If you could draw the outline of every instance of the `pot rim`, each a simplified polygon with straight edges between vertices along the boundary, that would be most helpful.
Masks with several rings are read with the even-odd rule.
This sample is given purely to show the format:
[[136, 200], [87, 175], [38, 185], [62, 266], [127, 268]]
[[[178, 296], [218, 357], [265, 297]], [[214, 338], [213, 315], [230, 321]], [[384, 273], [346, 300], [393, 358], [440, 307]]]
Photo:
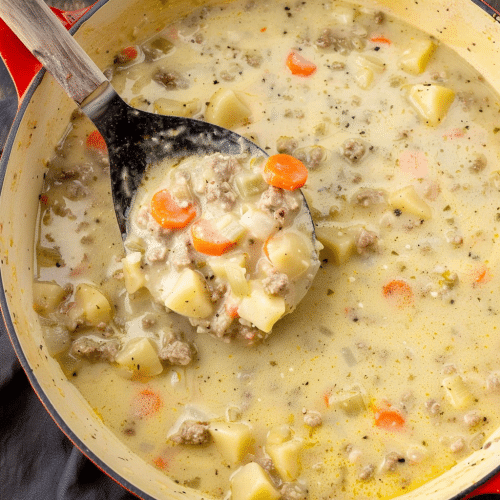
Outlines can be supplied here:
[[[3, 320], [3, 325], [12, 345], [16, 355], [36, 395], [57, 426], [77, 449], [103, 472], [126, 490], [144, 500], [157, 500], [134, 485], [113, 469], [86, 446], [84, 442], [78, 437], [66, 423], [45, 393], [27, 359], [22, 348], [10, 315], [3, 284], [2, 276], [0, 270], [0, 313]], [[20, 126], [30, 101], [42, 80], [46, 71], [43, 67], [33, 79], [23, 96], [6, 140], [0, 160], [0, 197], [3, 191], [6, 170], [15, 141], [17, 132]], [[462, 500], [474, 493], [474, 491], [483, 486], [500, 473], [500, 464], [475, 483], [449, 498], [449, 500]], [[103, 6], [110, 0], [97, 0], [90, 8], [68, 31], [72, 35]], [[485, 0], [469, 0], [495, 19], [500, 23], [500, 13], [496, 10]], [[482, 495], [483, 491], [477, 494]]]

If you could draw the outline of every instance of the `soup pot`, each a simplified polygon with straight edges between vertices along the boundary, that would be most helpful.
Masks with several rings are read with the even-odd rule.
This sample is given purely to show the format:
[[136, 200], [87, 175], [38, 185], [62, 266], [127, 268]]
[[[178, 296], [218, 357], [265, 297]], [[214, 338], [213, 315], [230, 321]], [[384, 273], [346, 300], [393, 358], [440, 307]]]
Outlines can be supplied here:
[[[33, 308], [32, 287], [33, 279], [32, 270], [38, 201], [44, 175], [44, 160], [49, 157], [64, 131], [75, 106], [56, 83], [18, 42], [13, 44], [12, 36], [4, 26], [0, 26], [0, 50], [15, 80], [20, 98], [19, 109], [0, 162], [0, 240], [1, 312], [15, 350], [36, 392], [55, 421], [77, 447], [109, 475], [138, 496], [149, 499], [199, 499], [201, 494], [177, 484], [161, 472], [137, 457], [105, 426], [83, 397], [65, 376], [56, 361], [47, 353], [38, 317]], [[469, 0], [450, 0], [446, 3], [429, 0], [359, 0], [355, 3], [374, 6], [420, 28], [450, 47], [482, 73], [487, 81], [500, 92], [500, 25], [489, 14], [498, 15], [487, 3], [484, 10]], [[91, 8], [72, 13], [57, 12], [62, 22], [73, 30], [76, 39], [102, 69], [109, 65], [116, 49], [128, 41], [138, 27], [145, 39], [168, 23], [202, 3], [211, 4], [215, 0], [102, 0]], [[402, 497], [406, 500], [429, 498], [435, 500], [461, 498], [482, 486], [477, 492], [498, 492], [499, 481], [494, 478], [500, 471], [500, 428], [486, 442], [482, 448], [441, 476]]]

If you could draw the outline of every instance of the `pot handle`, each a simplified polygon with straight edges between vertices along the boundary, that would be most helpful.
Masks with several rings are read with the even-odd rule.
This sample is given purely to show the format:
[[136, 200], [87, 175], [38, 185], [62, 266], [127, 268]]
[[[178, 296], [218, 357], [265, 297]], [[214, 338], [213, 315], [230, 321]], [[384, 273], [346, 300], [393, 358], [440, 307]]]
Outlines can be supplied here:
[[[18, 103], [20, 104], [29, 86], [37, 74], [42, 68], [42, 64], [36, 59], [11, 30], [1, 18], [0, 21], [0, 56], [3, 60], [10, 74], [15, 86], [18, 98]], [[92, 6], [72, 11], [65, 11], [51, 7], [52, 11], [60, 21], [65, 28], [69, 30], [82, 16], [92, 8]]]
[[471, 493], [463, 498], [463, 500], [475, 500], [477, 497], [477, 500], [487, 500], [500, 499], [500, 474], [498, 473], [482, 485], [477, 488]]

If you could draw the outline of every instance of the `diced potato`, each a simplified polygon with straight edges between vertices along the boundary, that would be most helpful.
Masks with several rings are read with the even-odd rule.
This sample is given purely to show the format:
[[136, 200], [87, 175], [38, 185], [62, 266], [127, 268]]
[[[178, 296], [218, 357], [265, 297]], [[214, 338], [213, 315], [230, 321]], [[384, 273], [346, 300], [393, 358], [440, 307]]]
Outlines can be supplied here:
[[403, 212], [407, 212], [423, 219], [430, 219], [432, 215], [431, 209], [427, 203], [420, 198], [412, 184], [392, 193], [388, 197], [388, 203], [395, 209], [399, 209]]
[[436, 48], [436, 44], [429, 39], [421, 39], [419, 40], [412, 40], [409, 48], [404, 51], [399, 62], [402, 70], [413, 75], [417, 75], [424, 72], [428, 63]]
[[132, 107], [138, 109], [145, 111], [147, 111], [149, 107], [150, 103], [148, 100], [141, 95], [142, 96], [137, 96], [131, 99], [128, 104]]
[[267, 474], [261, 466], [254, 462], [250, 462], [238, 470], [232, 477], [230, 482], [231, 494], [232, 500], [278, 500], [281, 496], [279, 492], [272, 483]]
[[354, 234], [338, 227], [330, 226], [320, 226], [315, 228], [316, 237], [324, 246], [326, 248], [331, 251], [335, 264], [340, 265], [346, 262], [355, 251], [356, 248]]
[[44, 315], [54, 312], [64, 298], [66, 294], [65, 290], [61, 286], [54, 282], [34, 282], [33, 287], [33, 292], [34, 308], [39, 314]]
[[243, 298], [238, 308], [238, 313], [240, 317], [252, 323], [258, 328], [266, 333], [270, 332], [274, 324], [285, 314], [286, 308], [285, 301], [283, 297], [268, 295], [263, 289], [258, 287], [252, 282], [250, 282], [251, 290], [250, 294]]
[[200, 273], [188, 268], [183, 270], [172, 290], [165, 301], [166, 307], [182, 315], [195, 318], [205, 318], [209, 316], [213, 313], [213, 307], [204, 277]]
[[385, 69], [385, 64], [383, 60], [375, 56], [369, 55], [358, 55], [355, 60], [356, 63], [359, 67], [371, 70], [374, 73], [382, 73]]
[[249, 121], [251, 114], [251, 110], [241, 99], [235, 92], [229, 89], [221, 88], [211, 97], [210, 102], [206, 109], [205, 116], [206, 121], [222, 127], [231, 129], [242, 125]]
[[374, 78], [374, 74], [372, 70], [368, 68], [362, 68], [356, 72], [355, 76], [356, 82], [360, 88], [364, 90], [368, 89], [372, 85]]
[[122, 259], [123, 270], [126, 290], [130, 294], [134, 293], [145, 285], [146, 279], [141, 267], [142, 256], [141, 252], [129, 253], [125, 258]]
[[110, 321], [112, 314], [111, 306], [108, 300], [103, 293], [98, 290], [94, 287], [86, 284], [79, 284], [75, 293], [75, 301], [76, 305], [75, 309], [81, 311], [83, 317], [88, 324], [95, 326], [101, 323], [105, 323]]
[[246, 276], [246, 271], [245, 264], [246, 258], [245, 254], [240, 254], [236, 256], [226, 257], [215, 257], [209, 259], [208, 263], [215, 276], [229, 283], [231, 290], [235, 296], [240, 297], [247, 296], [250, 292], [250, 288]]
[[296, 278], [305, 272], [311, 266], [311, 247], [305, 236], [296, 232], [290, 231], [281, 232], [271, 238], [267, 241], [266, 248], [268, 257], [272, 264], [281, 272], [285, 273], [291, 278]]
[[448, 377], [443, 380], [443, 387], [444, 387], [449, 400], [453, 407], [457, 409], [463, 409], [469, 406], [473, 402], [473, 397], [466, 384], [460, 375], [456, 374], [455, 375]]
[[455, 92], [448, 88], [439, 85], [431, 84], [416, 84], [411, 87], [409, 93], [409, 100], [422, 119], [430, 126], [437, 126], [445, 117], [449, 109], [455, 98]]
[[237, 187], [239, 195], [244, 199], [248, 199], [261, 193], [268, 188], [268, 185], [266, 184], [262, 175], [260, 172], [245, 172], [238, 174], [235, 178], [236, 187]]
[[341, 393], [330, 396], [328, 400], [329, 404], [332, 408], [336, 408], [340, 409], [350, 416], [355, 416], [362, 412], [362, 411], [366, 410], [366, 407], [363, 396], [360, 390], [354, 389], [346, 391], [342, 391]]
[[240, 218], [240, 222], [255, 238], [262, 240], [267, 240], [278, 228], [276, 220], [262, 211], [249, 206]]
[[191, 117], [201, 109], [199, 99], [192, 99], [191, 101], [185, 102], [165, 98], [161, 97], [154, 101], [153, 106], [155, 111], [160, 114], [165, 115], [170, 115], [186, 117]]
[[159, 374], [163, 371], [163, 367], [160, 361], [156, 351], [151, 342], [148, 338], [143, 337], [141, 338], [136, 338], [129, 341], [122, 351], [116, 356], [115, 361], [120, 365], [128, 370], [139, 373], [144, 376], [155, 376]]
[[249, 426], [243, 423], [231, 422], [214, 422], [209, 426], [209, 431], [218, 450], [226, 460], [232, 464], [238, 464], [251, 450], [254, 439], [252, 432]]
[[55, 356], [67, 350], [71, 345], [72, 341], [71, 336], [67, 328], [62, 325], [58, 325], [44, 330], [44, 338], [48, 353], [52, 356]]
[[280, 444], [266, 444], [266, 452], [272, 459], [275, 469], [283, 480], [288, 482], [296, 479], [300, 473], [301, 467], [299, 459], [299, 455], [303, 447], [302, 441], [295, 439], [291, 439]]
[[292, 433], [291, 429], [288, 425], [282, 424], [284, 425], [278, 425], [271, 428], [268, 433], [266, 439], [266, 445], [278, 445], [288, 441], [292, 438]]

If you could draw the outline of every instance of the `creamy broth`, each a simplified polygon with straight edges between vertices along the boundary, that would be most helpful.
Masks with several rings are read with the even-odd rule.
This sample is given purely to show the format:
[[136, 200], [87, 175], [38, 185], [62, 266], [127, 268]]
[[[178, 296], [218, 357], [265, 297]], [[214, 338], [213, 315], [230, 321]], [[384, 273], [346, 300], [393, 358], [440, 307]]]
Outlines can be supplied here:
[[[41, 313], [48, 349], [104, 422], [136, 453], [179, 483], [220, 499], [232, 491], [234, 500], [254, 500], [251, 485], [260, 484], [267, 498], [299, 499], [393, 497], [414, 489], [488, 443], [488, 435], [500, 425], [500, 366], [497, 335], [499, 200], [500, 180], [498, 134], [500, 125], [498, 97], [474, 69], [427, 35], [381, 13], [344, 3], [315, 1], [265, 4], [238, 1], [192, 13], [142, 44], [119, 49], [109, 74], [117, 90], [133, 105], [152, 111], [207, 119], [245, 134], [270, 153], [288, 153], [302, 160], [310, 172], [304, 189], [322, 245], [321, 266], [309, 291], [296, 310], [279, 321], [265, 340], [249, 345], [243, 338], [227, 343], [211, 335], [197, 333], [187, 320], [164, 310], [143, 287], [130, 295], [125, 290], [122, 262], [124, 251], [110, 199], [106, 154], [88, 121], [77, 112], [48, 167], [40, 204], [34, 307]], [[158, 357], [159, 351], [174, 340], [191, 353], [188, 364]], [[142, 368], [116, 362], [130, 341], [141, 342]], [[198, 425], [194, 432], [182, 434], [183, 421]]]

